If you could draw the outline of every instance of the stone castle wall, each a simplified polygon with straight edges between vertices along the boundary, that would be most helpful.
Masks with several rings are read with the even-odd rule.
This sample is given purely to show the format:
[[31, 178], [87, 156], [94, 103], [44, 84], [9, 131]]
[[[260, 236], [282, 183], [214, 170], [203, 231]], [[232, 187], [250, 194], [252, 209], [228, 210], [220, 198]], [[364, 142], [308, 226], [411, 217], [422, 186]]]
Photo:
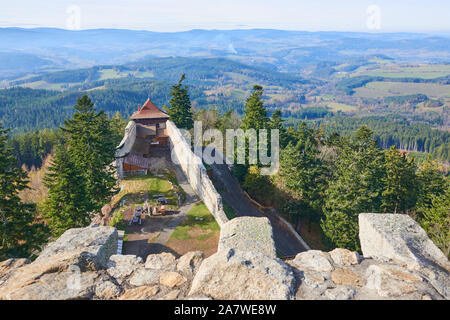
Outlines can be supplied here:
[[116, 148], [116, 154], [115, 152], [116, 161], [117, 175], [119, 180], [123, 178], [124, 174], [123, 165], [124, 159], [130, 152], [136, 140], [136, 123], [130, 120], [125, 129], [125, 133], [123, 138], [119, 145]]
[[172, 159], [177, 165], [178, 163], [186, 176], [191, 186], [198, 196], [202, 200], [213, 215], [220, 226], [226, 223], [228, 220], [223, 209], [222, 198], [213, 185], [200, 158], [192, 152], [191, 147], [183, 137], [181, 132], [172, 121], [167, 121], [166, 124], [167, 135], [169, 136], [169, 143]]

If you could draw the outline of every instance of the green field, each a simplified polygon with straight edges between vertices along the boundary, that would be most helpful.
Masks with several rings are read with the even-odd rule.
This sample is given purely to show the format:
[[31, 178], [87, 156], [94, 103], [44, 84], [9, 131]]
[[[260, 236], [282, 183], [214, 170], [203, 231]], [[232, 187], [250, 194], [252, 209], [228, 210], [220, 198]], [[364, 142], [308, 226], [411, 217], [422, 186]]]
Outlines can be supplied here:
[[334, 112], [340, 111], [345, 112], [349, 112], [356, 111], [359, 109], [355, 106], [349, 105], [343, 103], [335, 102], [326, 102], [328, 103], [324, 103], [323, 105], [329, 108]]
[[433, 64], [425, 65], [427, 64], [411, 65], [400, 65], [389, 63], [391, 64], [372, 66], [363, 66], [359, 68], [351, 74], [352, 77], [357, 76], [365, 75], [372, 76], [378, 76], [394, 78], [413, 78], [430, 79], [442, 77], [450, 75], [450, 64]]
[[103, 69], [99, 71], [101, 75], [100, 76], [99, 80], [113, 79], [123, 77], [123, 75], [119, 72], [114, 69]]
[[421, 93], [426, 95], [430, 98], [438, 99], [440, 98], [447, 101], [450, 101], [450, 85], [444, 85], [433, 83], [416, 83], [394, 82], [383, 82], [378, 81], [374, 82], [371, 82], [362, 87], [354, 89], [356, 95], [354, 96], [366, 98], [380, 98], [390, 96], [399, 96], [417, 94]]

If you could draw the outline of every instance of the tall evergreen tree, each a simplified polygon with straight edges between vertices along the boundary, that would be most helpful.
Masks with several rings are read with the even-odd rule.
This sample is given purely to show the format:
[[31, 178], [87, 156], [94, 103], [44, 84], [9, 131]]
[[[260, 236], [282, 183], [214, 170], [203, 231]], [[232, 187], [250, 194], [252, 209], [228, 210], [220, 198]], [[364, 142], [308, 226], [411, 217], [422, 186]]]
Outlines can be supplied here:
[[370, 212], [380, 212], [382, 200], [382, 192], [384, 189], [382, 182], [384, 173], [382, 152], [377, 146], [377, 141], [372, 138], [372, 133], [367, 127], [361, 127], [356, 133], [355, 137], [346, 142], [339, 150], [335, 173], [326, 192], [326, 201], [324, 207], [324, 213], [325, 217], [322, 221], [321, 225], [330, 246], [346, 248], [352, 250], [360, 250], [358, 235], [358, 217], [359, 213]]
[[5, 147], [7, 139], [8, 130], [4, 130], [0, 124], [0, 260], [6, 259], [12, 257], [26, 257], [46, 239], [46, 229], [44, 225], [36, 222], [36, 209], [34, 204], [26, 204], [21, 201], [18, 194], [22, 190], [27, 189], [27, 173], [17, 166], [17, 160], [13, 155], [13, 151]]
[[254, 85], [253, 90], [251, 94], [247, 99], [244, 107], [244, 111], [245, 115], [242, 121], [241, 127], [243, 130], [254, 129], [257, 131], [261, 129], [268, 129], [269, 119], [267, 114], [267, 110], [264, 105], [262, 99], [263, 92], [264, 92], [262, 87], [258, 85]]
[[269, 123], [269, 128], [272, 129], [277, 129], [279, 130], [280, 146], [281, 150], [287, 146], [289, 140], [287, 135], [286, 130], [283, 126], [283, 121], [281, 112], [278, 108], [271, 116]]
[[393, 213], [406, 213], [414, 208], [417, 200], [417, 192], [418, 187], [416, 173], [416, 166], [413, 160], [397, 150], [395, 146], [392, 146], [389, 150], [385, 151], [385, 165], [384, 165], [386, 173], [384, 180], [385, 189], [382, 194], [383, 198], [382, 209], [383, 207], [384, 212]]
[[82, 170], [76, 163], [64, 146], [59, 146], [44, 178], [44, 184], [48, 189], [48, 198], [43, 205], [45, 217], [51, 229], [54, 236], [59, 236], [65, 231], [70, 228], [88, 226], [92, 208], [92, 204], [87, 191], [86, 180]]
[[77, 104], [74, 107], [76, 111], [72, 119], [65, 120], [63, 130], [67, 135], [67, 140], [68, 152], [73, 159], [75, 163], [83, 173], [86, 180], [87, 190], [87, 194], [92, 203], [92, 210], [99, 210], [107, 199], [115, 193], [114, 186], [116, 182], [114, 175], [114, 169], [110, 164], [114, 161], [115, 147], [116, 146], [114, 133], [111, 129], [109, 119], [103, 111], [95, 112], [94, 105], [89, 96], [85, 95], [77, 100]]
[[[260, 85], [254, 85], [253, 90], [249, 97], [247, 99], [244, 108], [244, 115], [243, 119], [241, 123], [241, 128], [245, 131], [252, 129], [256, 130], [258, 146], [257, 144], [256, 149], [257, 154], [259, 154], [259, 141], [258, 130], [263, 129], [268, 129], [269, 125], [269, 120], [266, 109], [262, 101], [263, 89]], [[239, 181], [244, 182], [245, 176], [247, 173], [250, 165], [248, 160], [249, 154], [249, 142], [247, 137], [246, 139], [245, 152], [245, 156], [246, 160], [245, 164], [236, 164], [234, 167], [233, 174], [237, 177]]]
[[111, 130], [113, 134], [112, 138], [116, 146], [119, 144], [123, 137], [125, 128], [127, 125], [127, 121], [123, 118], [119, 112], [116, 112], [112, 118], [111, 116], [110, 123]]
[[182, 86], [182, 82], [185, 78], [185, 74], [183, 74], [177, 84], [172, 87], [172, 91], [170, 93], [171, 98], [169, 102], [170, 102], [170, 107], [168, 113], [170, 118], [179, 128], [183, 128], [188, 130], [193, 128], [193, 116], [191, 108], [191, 103], [189, 95], [187, 86]]
[[326, 168], [318, 156], [319, 154], [318, 143], [315, 137], [315, 131], [307, 127], [305, 122], [301, 124], [298, 130], [297, 136], [298, 140], [296, 144], [291, 143], [281, 151], [280, 158], [280, 168], [277, 178], [281, 180], [288, 191], [297, 199], [298, 205], [298, 215], [307, 217], [309, 222], [316, 221], [320, 219], [323, 202], [323, 193], [326, 187]]
[[423, 209], [432, 207], [432, 201], [433, 197], [442, 195], [445, 191], [446, 183], [444, 175], [439, 171], [437, 163], [430, 158], [427, 158], [421, 165], [417, 173], [418, 182], [419, 190], [419, 194], [417, 202], [418, 214], [420, 216]]
[[438, 196], [432, 196], [432, 205], [423, 209], [423, 217], [420, 222], [422, 226], [428, 234], [430, 238], [443, 252], [448, 257], [450, 257], [450, 184], [447, 188], [445, 193]]

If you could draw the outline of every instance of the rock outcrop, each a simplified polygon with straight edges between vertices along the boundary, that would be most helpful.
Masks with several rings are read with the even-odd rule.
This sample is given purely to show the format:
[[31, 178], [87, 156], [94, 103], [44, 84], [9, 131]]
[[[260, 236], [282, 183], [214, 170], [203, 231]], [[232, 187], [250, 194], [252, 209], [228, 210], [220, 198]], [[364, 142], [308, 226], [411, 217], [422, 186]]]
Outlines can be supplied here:
[[48, 260], [52, 257], [60, 253], [77, 255], [83, 252], [87, 258], [91, 259], [90, 263], [94, 263], [102, 267], [105, 267], [111, 255], [117, 253], [118, 234], [116, 229], [112, 227], [88, 227], [86, 228], [77, 228], [69, 229], [54, 242], [48, 244], [35, 261], [38, 262]]
[[359, 233], [361, 248], [365, 257], [371, 257], [383, 261], [391, 261], [406, 267], [408, 269], [419, 273], [437, 289], [446, 299], [450, 299], [450, 263], [446, 256], [436, 246], [428, 237], [426, 233], [412, 218], [407, 215], [397, 214], [371, 214], [365, 213], [359, 215], [359, 224], [360, 228]]
[[19, 269], [8, 270], [7, 279], [3, 278], [3, 283], [0, 284], [0, 299], [91, 299], [94, 295], [96, 283], [102, 280], [103, 275], [98, 271], [105, 267], [109, 258], [117, 249], [117, 230], [112, 227], [88, 227], [68, 230], [56, 241], [49, 244], [34, 262], [23, 265]]
[[226, 249], [218, 252], [205, 260], [200, 267], [193, 281], [190, 295], [205, 295], [217, 299], [292, 299], [295, 295], [294, 287], [295, 285], [295, 279], [291, 268], [281, 260], [253, 251], [245, 251], [238, 249]]
[[233, 248], [248, 251], [260, 252], [271, 257], [276, 257], [276, 253], [272, 229], [269, 221], [267, 218], [245, 217], [240, 217], [233, 219], [222, 226], [220, 236], [218, 251], [221, 251]]
[[133, 255], [116, 255], [117, 231], [111, 227], [88, 227], [68, 230], [56, 241], [48, 245], [34, 262], [23, 259], [12, 259], [0, 262], [0, 299], [118, 299], [122, 300], [161, 299], [316, 299], [348, 300], [353, 299], [448, 299], [449, 283], [448, 261], [428, 238], [423, 230], [407, 216], [383, 214], [360, 214], [360, 239], [363, 255], [339, 247], [329, 252], [314, 250], [299, 253], [295, 258], [284, 261], [276, 257], [270, 222], [266, 219], [248, 217], [235, 219], [223, 225], [218, 252], [206, 259], [201, 251], [189, 252], [178, 258], [170, 253], [149, 255], [145, 261]]

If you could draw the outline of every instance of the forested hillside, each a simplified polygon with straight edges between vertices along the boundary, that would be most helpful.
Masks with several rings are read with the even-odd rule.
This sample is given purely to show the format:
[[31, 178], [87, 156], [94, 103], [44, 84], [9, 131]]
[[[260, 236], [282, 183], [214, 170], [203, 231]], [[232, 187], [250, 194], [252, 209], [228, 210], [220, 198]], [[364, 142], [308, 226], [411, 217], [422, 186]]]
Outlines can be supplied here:
[[428, 124], [422, 123], [415, 123], [398, 116], [390, 115], [392, 116], [380, 117], [352, 118], [339, 116], [330, 118], [322, 122], [324, 130], [328, 133], [337, 132], [347, 135], [356, 130], [364, 124], [373, 131], [374, 137], [378, 141], [378, 145], [384, 149], [388, 149], [391, 146], [395, 146], [400, 149], [405, 150], [431, 153], [434, 158], [444, 161], [450, 161], [450, 132], [432, 129]]

